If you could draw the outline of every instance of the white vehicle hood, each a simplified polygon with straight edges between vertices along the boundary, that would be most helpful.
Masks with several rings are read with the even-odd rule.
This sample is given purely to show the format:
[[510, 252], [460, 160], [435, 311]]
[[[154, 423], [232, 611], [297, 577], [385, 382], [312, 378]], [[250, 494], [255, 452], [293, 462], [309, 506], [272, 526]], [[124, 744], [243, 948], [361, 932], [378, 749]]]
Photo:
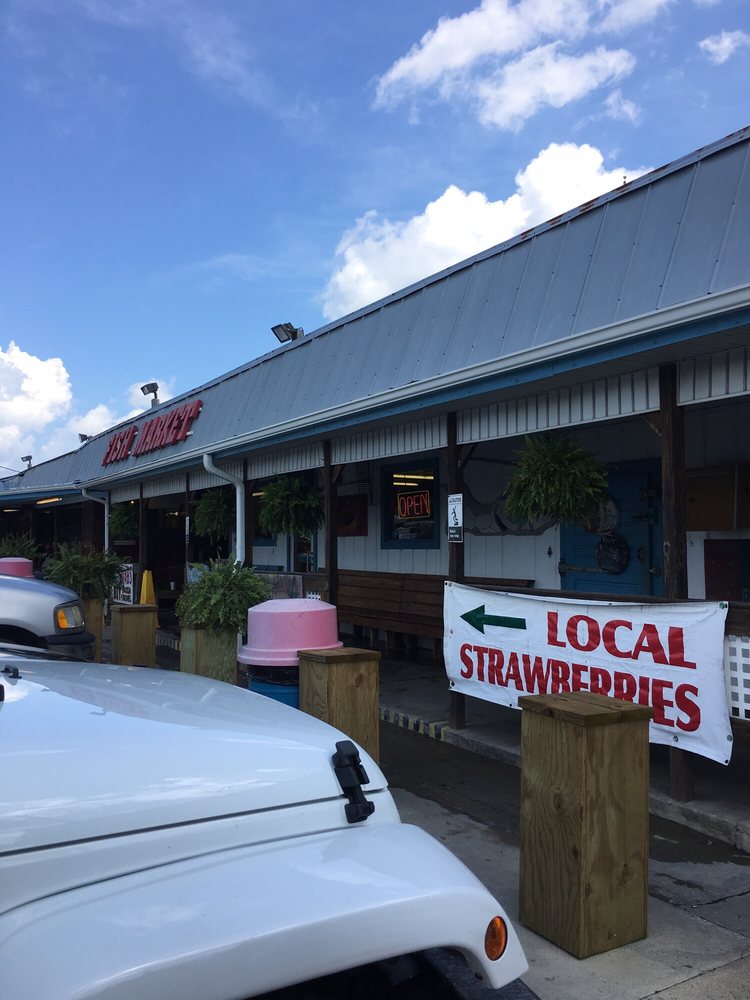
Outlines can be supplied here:
[[[267, 698], [208, 679], [166, 671], [103, 665], [37, 661], [22, 658], [3, 660], [8, 668], [17, 667], [20, 677], [0, 673], [6, 699], [0, 705], [0, 751], [2, 755], [0, 790], [0, 853], [17, 852], [266, 811], [343, 797], [330, 759], [343, 735], [321, 722]], [[371, 791], [387, 786], [383, 774], [368, 755], [361, 753]]]

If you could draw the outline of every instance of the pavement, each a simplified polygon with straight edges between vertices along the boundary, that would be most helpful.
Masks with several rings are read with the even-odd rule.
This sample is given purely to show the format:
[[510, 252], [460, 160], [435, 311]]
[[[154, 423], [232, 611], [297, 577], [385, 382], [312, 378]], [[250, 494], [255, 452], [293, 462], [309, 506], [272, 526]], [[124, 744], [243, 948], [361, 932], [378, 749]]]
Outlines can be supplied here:
[[[449, 725], [450, 694], [445, 672], [432, 663], [382, 658], [380, 673], [380, 716], [382, 720], [436, 740], [447, 743], [520, 768], [521, 712], [472, 698], [466, 698], [466, 727], [458, 730]], [[689, 802], [677, 802], [668, 794], [669, 778], [668, 748], [652, 744], [650, 758], [650, 784], [649, 807], [652, 815], [679, 823], [706, 836], [750, 852], [750, 747], [735, 744], [731, 764], [727, 767], [694, 755], [696, 775], [696, 797]]]
[[666, 820], [652, 819], [650, 839], [648, 929], [647, 938], [580, 961], [519, 923], [518, 915], [519, 873], [519, 774], [515, 767], [442, 742], [433, 746], [412, 732], [384, 724], [381, 728], [382, 766], [390, 782], [403, 820], [418, 825], [440, 840], [470, 868], [499, 899], [519, 934], [530, 968], [519, 982], [497, 994], [466, 977], [452, 976], [466, 1000], [489, 1000], [493, 997], [551, 1000], [641, 1000], [658, 996], [662, 1000], [748, 1000], [750, 977], [750, 855]]

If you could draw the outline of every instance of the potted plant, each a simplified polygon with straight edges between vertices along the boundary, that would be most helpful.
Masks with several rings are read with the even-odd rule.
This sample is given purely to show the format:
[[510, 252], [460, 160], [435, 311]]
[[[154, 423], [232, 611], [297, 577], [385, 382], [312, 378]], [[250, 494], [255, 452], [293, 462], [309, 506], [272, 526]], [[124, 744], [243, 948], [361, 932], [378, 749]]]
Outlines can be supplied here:
[[79, 546], [61, 543], [57, 547], [53, 556], [47, 563], [46, 574], [49, 579], [78, 593], [82, 601], [86, 626], [96, 637], [95, 660], [101, 660], [104, 613], [104, 600], [109, 598], [115, 585], [119, 581], [123, 566], [121, 558], [113, 553], [85, 549]]
[[505, 493], [505, 507], [510, 517], [519, 523], [531, 524], [543, 517], [585, 525], [589, 524], [603, 500], [607, 481], [606, 472], [596, 458], [565, 435], [536, 435], [526, 437], [524, 449]]
[[291, 476], [279, 478], [265, 486], [263, 492], [263, 503], [259, 517], [261, 531], [272, 535], [283, 533], [309, 540], [324, 523], [324, 507], [321, 491], [305, 482], [300, 477]]
[[31, 530], [26, 532], [9, 532], [0, 539], [0, 558], [11, 557], [19, 557], [29, 559], [33, 561], [38, 554], [39, 548], [31, 532]]
[[268, 584], [251, 570], [231, 560], [214, 560], [188, 584], [177, 602], [176, 613], [181, 625], [180, 671], [200, 674], [236, 684], [237, 666], [237, 634], [245, 630], [249, 608], [269, 598], [270, 590]]

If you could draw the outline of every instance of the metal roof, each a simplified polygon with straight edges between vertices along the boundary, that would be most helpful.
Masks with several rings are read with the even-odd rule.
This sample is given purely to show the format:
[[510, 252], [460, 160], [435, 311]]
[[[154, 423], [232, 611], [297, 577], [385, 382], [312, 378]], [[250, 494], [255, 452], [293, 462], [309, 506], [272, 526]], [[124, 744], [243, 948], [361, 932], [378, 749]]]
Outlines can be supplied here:
[[750, 126], [529, 231], [368, 306], [141, 415], [138, 426], [188, 400], [203, 399], [203, 408], [188, 439], [168, 448], [103, 467], [101, 463], [110, 431], [88, 442], [78, 450], [1, 482], [0, 489], [19, 494], [46, 484], [113, 482], [192, 464], [206, 451], [228, 455], [363, 421], [377, 412], [404, 412], [424, 406], [428, 398], [445, 401], [488, 386], [499, 388], [525, 370], [528, 380], [594, 363], [605, 349], [609, 358], [660, 346], [657, 334], [664, 333], [663, 345], [750, 321]]

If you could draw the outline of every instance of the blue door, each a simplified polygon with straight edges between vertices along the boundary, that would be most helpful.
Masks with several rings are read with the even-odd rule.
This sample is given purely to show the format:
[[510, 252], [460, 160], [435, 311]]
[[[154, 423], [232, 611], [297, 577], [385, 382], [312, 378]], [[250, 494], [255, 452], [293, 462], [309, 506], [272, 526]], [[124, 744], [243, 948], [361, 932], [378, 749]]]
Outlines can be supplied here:
[[661, 528], [661, 510], [659, 498], [659, 464], [650, 462], [624, 463], [609, 468], [607, 494], [610, 500], [595, 531], [588, 531], [573, 525], [561, 525], [561, 590], [635, 596], [661, 596], [663, 592]]

